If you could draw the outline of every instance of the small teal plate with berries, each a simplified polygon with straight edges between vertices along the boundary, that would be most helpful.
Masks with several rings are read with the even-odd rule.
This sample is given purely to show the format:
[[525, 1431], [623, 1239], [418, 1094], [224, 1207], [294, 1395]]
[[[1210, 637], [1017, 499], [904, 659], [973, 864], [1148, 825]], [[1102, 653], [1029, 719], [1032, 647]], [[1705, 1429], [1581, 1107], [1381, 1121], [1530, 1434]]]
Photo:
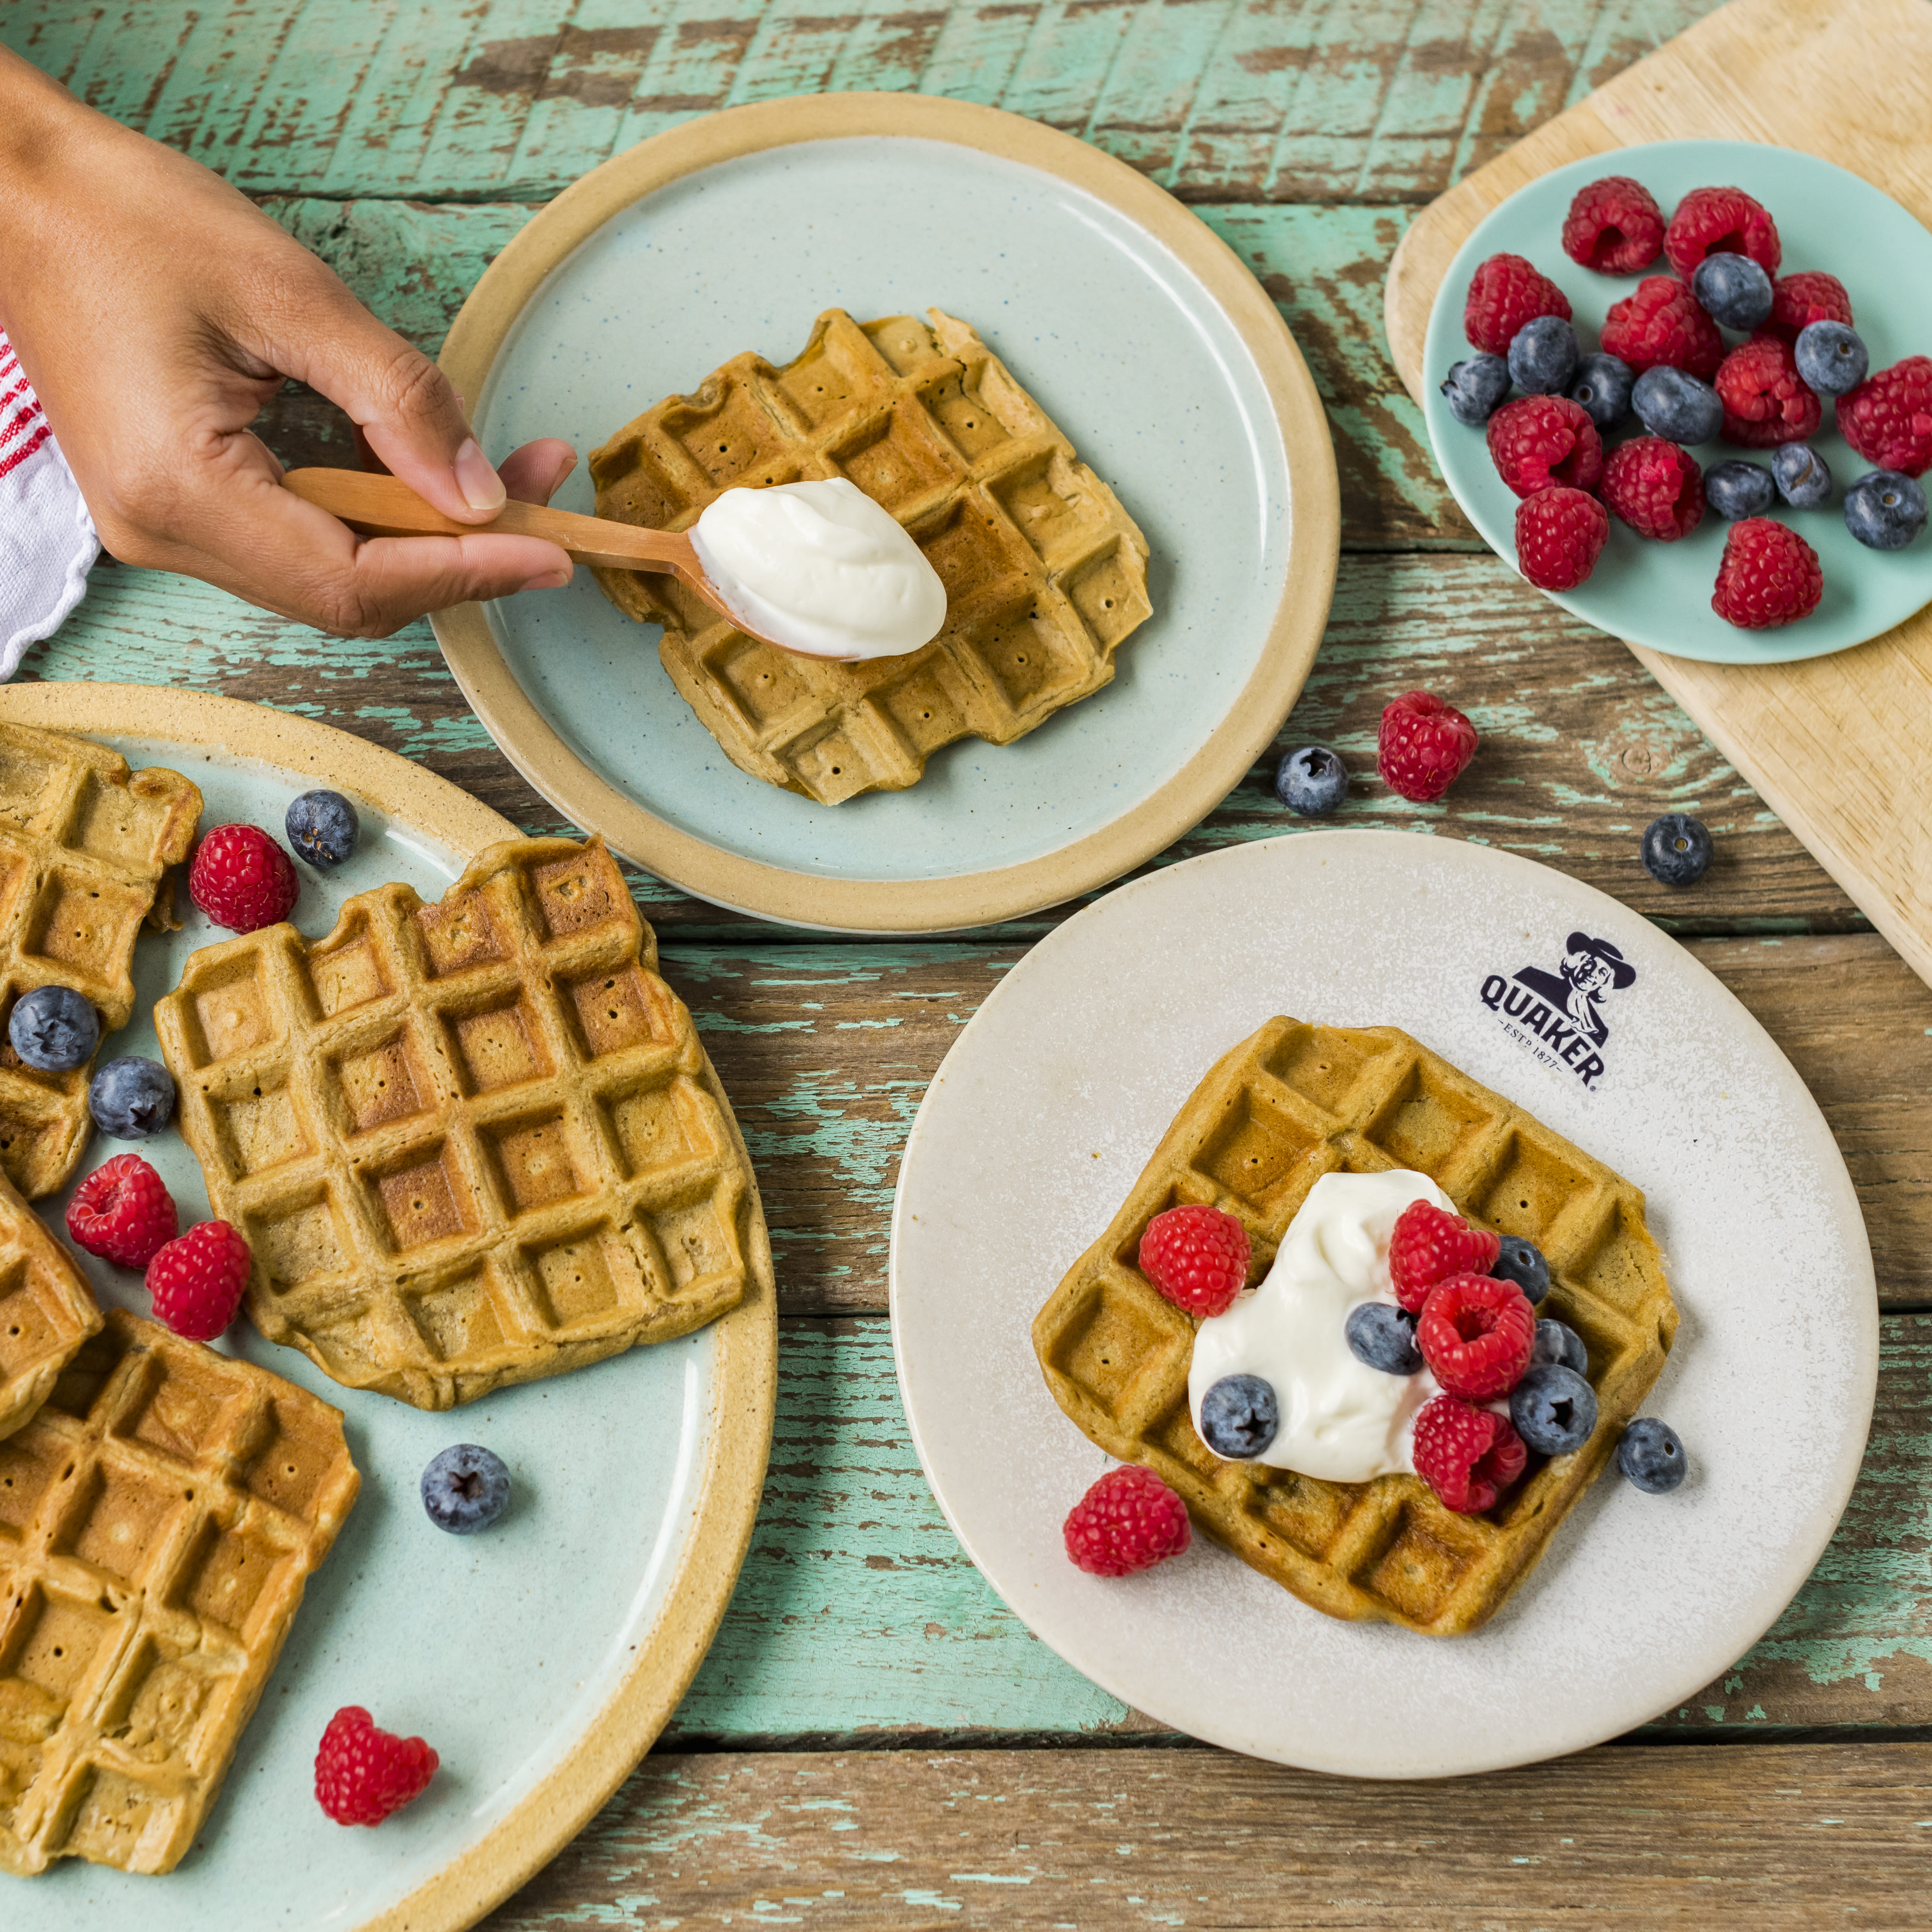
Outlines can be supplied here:
[[[1874, 372], [1932, 349], [1932, 235], [1896, 202], [1864, 179], [1808, 154], [1754, 143], [1690, 140], [1624, 148], [1558, 168], [1517, 192], [1478, 224], [1450, 265], [1431, 311], [1425, 346], [1424, 416], [1442, 471], [1460, 506], [1498, 554], [1514, 563], [1516, 498], [1496, 472], [1483, 429], [1458, 422], [1439, 390], [1452, 365], [1475, 354], [1463, 334], [1464, 300], [1478, 266], [1498, 252], [1524, 256], [1569, 298], [1580, 353], [1594, 351], [1609, 308], [1632, 292], [1644, 275], [1674, 273], [1662, 255], [1638, 274], [1607, 275], [1573, 262], [1560, 242], [1564, 219], [1580, 188], [1610, 175], [1629, 176], [1652, 190], [1666, 220], [1684, 195], [1699, 187], [1738, 187], [1762, 203], [1775, 220], [1783, 251], [1778, 273], [1826, 270], [1844, 284]], [[1816, 552], [1824, 580], [1821, 599], [1810, 614], [1774, 629], [1736, 628], [1713, 611], [1711, 600], [1730, 524], [1711, 506], [1689, 536], [1670, 544], [1645, 538], [1612, 515], [1607, 542], [1591, 576], [1574, 590], [1545, 592], [1561, 606], [1623, 640], [1684, 658], [1737, 664], [1790, 662], [1844, 650], [1882, 634], [1932, 602], [1932, 529], [1896, 552], [1869, 549], [1852, 536], [1843, 517], [1846, 488], [1873, 468], [1838, 434], [1829, 397], [1810, 446], [1830, 469], [1833, 487], [1822, 505], [1799, 510], [1778, 497], [1763, 514], [1790, 526]], [[1717, 438], [1690, 448], [1701, 469], [1736, 458], [1770, 468], [1771, 450], [1739, 448]], [[1606, 451], [1646, 430], [1633, 414], [1604, 437]], [[1729, 328], [1720, 332], [1727, 352], [1748, 338]]]

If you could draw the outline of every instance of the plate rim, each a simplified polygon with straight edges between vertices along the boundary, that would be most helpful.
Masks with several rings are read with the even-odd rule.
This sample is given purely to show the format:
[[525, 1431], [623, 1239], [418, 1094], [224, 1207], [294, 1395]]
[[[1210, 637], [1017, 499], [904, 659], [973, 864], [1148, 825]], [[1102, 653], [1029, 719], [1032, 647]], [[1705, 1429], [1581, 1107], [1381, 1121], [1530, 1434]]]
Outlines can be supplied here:
[[[694, 1676], [723, 1618], [750, 1540], [764, 1486], [774, 1408], [777, 1347], [776, 1288], [761, 1197], [736, 1114], [718, 1084], [724, 1115], [752, 1178], [754, 1222], [751, 1289], [741, 1304], [710, 1325], [716, 1338], [707, 1448], [689, 1528], [653, 1627], [604, 1704], [550, 1770], [480, 1840], [391, 1907], [341, 1932], [464, 1932], [550, 1862], [574, 1839], [650, 1748]], [[217, 753], [327, 775], [444, 845], [472, 855], [490, 844], [524, 836], [513, 823], [438, 774], [331, 724], [213, 693], [130, 684], [70, 680], [0, 686], [0, 722], [101, 736], [190, 743]]]
[[523, 776], [552, 805], [668, 882], [712, 903], [820, 930], [885, 934], [956, 931], [1020, 916], [1099, 888], [1156, 854], [1197, 824], [1236, 786], [1274, 736], [1306, 680], [1324, 629], [1340, 556], [1340, 495], [1331, 433], [1315, 383], [1286, 322], [1252, 274], [1198, 217], [1142, 174], [1079, 139], [1003, 110], [941, 96], [854, 92], [790, 98], [728, 108], [652, 136], [589, 172], [539, 212], [491, 262], [457, 316], [438, 362], [460, 394], [480, 398], [500, 350], [545, 277], [590, 235], [636, 202], [688, 174], [750, 154], [818, 140], [878, 136], [947, 142], [1017, 162], [1069, 182], [1119, 212], [1190, 272], [1228, 318], [1254, 361], [1282, 442], [1293, 504], [1283, 591], [1256, 668], [1199, 748], [1166, 783], [1108, 825], [1036, 858], [981, 872], [919, 880], [844, 878], [796, 872], [723, 850], [662, 819], [592, 772], [542, 716], [508, 668], [479, 603], [460, 604], [431, 618], [450, 671], [490, 736]]

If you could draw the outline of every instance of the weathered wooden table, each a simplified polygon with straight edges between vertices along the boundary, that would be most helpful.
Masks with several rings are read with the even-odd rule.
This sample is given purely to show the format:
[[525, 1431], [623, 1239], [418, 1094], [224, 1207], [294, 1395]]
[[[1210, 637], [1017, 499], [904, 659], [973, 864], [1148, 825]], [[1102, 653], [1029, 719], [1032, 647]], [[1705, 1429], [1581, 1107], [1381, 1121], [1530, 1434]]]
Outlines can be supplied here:
[[[1598, 1926], [1924, 1923], [1932, 1787], [1932, 996], [1622, 647], [1557, 611], [1476, 542], [1444, 490], [1380, 334], [1384, 269], [1412, 212], [1471, 167], [1706, 11], [1702, 0], [1021, 0], [831, 10], [770, 0], [493, 0], [440, 9], [400, 0], [8, 0], [0, 38], [106, 111], [219, 169], [334, 265], [374, 309], [432, 352], [482, 266], [542, 202], [610, 153], [686, 117], [741, 100], [829, 88], [917, 88], [993, 103], [1085, 136], [1171, 187], [1250, 261], [1289, 320], [1329, 406], [1342, 481], [1345, 548], [1333, 616], [1313, 676], [1276, 747], [1322, 738], [1368, 771], [1381, 705], [1414, 685], [1442, 692], [1478, 722], [1485, 748], [1444, 806], [1412, 807], [1360, 781], [1342, 820], [1496, 843], [1600, 885], [1680, 936], [1766, 1022], [1824, 1106], [1861, 1192], [1886, 1314], [1878, 1408], [1862, 1481], [1826, 1556], [1771, 1634], [1696, 1700], [1617, 1744], [1532, 1770], [1446, 1786], [1360, 1786], [1260, 1766], [1191, 1744], [1110, 1700], [1034, 1640], [988, 1590], [945, 1528], [919, 1471], [897, 1400], [884, 1309], [887, 1214], [903, 1134], [945, 1048], [997, 978], [1058, 916], [920, 946], [804, 940], [638, 882], [752, 1142], [780, 1264], [783, 1376], [766, 1498], [734, 1603], [703, 1671], [662, 1742], [580, 1840], [489, 1922], [498, 1928], [806, 1924]], [[80, 610], [21, 675], [188, 684], [318, 716], [430, 764], [533, 830], [558, 829], [464, 706], [425, 625], [376, 646], [328, 639], [186, 580], [102, 565]], [[1712, 827], [1719, 858], [1700, 888], [1672, 895], [1642, 871], [1637, 835], [1662, 808], [1693, 810]], [[1273, 756], [1167, 859], [1297, 828], [1269, 791]], [[344, 421], [291, 389], [266, 428], [286, 461], [352, 461]]]

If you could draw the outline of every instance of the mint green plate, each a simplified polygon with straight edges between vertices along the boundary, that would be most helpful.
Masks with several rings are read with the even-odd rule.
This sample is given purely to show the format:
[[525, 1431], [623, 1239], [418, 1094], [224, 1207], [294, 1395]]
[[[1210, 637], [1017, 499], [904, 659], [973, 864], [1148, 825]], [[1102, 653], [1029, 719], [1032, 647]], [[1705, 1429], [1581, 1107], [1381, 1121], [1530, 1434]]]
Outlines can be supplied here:
[[[1776, 220], [1784, 249], [1780, 272], [1826, 269], [1844, 283], [1874, 370], [1932, 347], [1932, 235], [1892, 198], [1858, 177], [1808, 154], [1748, 142], [1689, 140], [1624, 148], [1558, 168], [1512, 196], [1477, 226], [1451, 262], [1431, 310], [1425, 346], [1424, 415], [1440, 467], [1459, 504], [1497, 554], [1514, 563], [1516, 499], [1494, 470], [1483, 431], [1457, 422], [1438, 390], [1450, 366], [1472, 354], [1461, 326], [1468, 286], [1476, 266], [1497, 252], [1521, 254], [1562, 287], [1571, 302], [1581, 351], [1594, 350], [1609, 307], [1634, 290], [1640, 278], [1606, 276], [1574, 263], [1561, 249], [1561, 224], [1578, 189], [1606, 175], [1627, 174], [1648, 186], [1668, 217], [1684, 193], [1700, 185], [1736, 185], [1760, 200]], [[1832, 470], [1834, 489], [1826, 506], [1799, 512], [1778, 501], [1769, 514], [1798, 531], [1819, 554], [1825, 580], [1822, 600], [1810, 616], [1774, 631], [1740, 631], [1715, 615], [1709, 603], [1730, 524], [1711, 509], [1691, 536], [1670, 545], [1643, 539], [1612, 516], [1609, 540], [1592, 578], [1574, 592], [1549, 594], [1557, 604], [1623, 640], [1692, 660], [1744, 664], [1796, 661], [1850, 647], [1892, 629], [1932, 600], [1932, 535], [1895, 554], [1869, 550], [1850, 536], [1841, 516], [1844, 488], [1871, 467], [1838, 435], [1828, 398], [1814, 448]], [[1712, 441], [1691, 452], [1703, 467], [1735, 458], [1768, 465], [1771, 454]], [[1644, 433], [1634, 417], [1608, 440], [1612, 444]], [[1672, 273], [1662, 256], [1646, 273]], [[1727, 346], [1745, 338], [1726, 330]]]

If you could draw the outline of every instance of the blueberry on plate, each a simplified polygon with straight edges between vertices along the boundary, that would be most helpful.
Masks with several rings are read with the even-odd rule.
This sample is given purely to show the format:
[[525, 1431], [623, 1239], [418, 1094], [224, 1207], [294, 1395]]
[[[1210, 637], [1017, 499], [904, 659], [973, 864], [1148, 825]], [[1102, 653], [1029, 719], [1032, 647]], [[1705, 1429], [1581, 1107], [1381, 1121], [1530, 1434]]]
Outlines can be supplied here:
[[1618, 1444], [1617, 1463], [1623, 1475], [1639, 1489], [1651, 1494], [1668, 1493], [1682, 1484], [1688, 1466], [1680, 1439], [1667, 1424], [1656, 1418], [1640, 1418], [1629, 1424]]
[[152, 1059], [127, 1055], [112, 1060], [98, 1070], [89, 1084], [88, 1098], [89, 1110], [96, 1126], [104, 1133], [121, 1139], [144, 1138], [166, 1127], [174, 1115], [176, 1099], [175, 1084], [166, 1068]]
[[1793, 508], [1804, 508], [1819, 506], [1829, 499], [1832, 478], [1827, 464], [1806, 444], [1793, 442], [1780, 446], [1772, 458], [1772, 474], [1778, 491]]
[[1847, 489], [1843, 512], [1847, 529], [1858, 542], [1873, 549], [1888, 551], [1903, 549], [1916, 538], [1927, 522], [1928, 507], [1924, 490], [1916, 480], [1900, 472], [1876, 470], [1860, 477]]
[[22, 995], [14, 1006], [8, 1023], [8, 1040], [24, 1064], [38, 1072], [70, 1072], [83, 1065], [94, 1052], [100, 1039], [99, 1018], [92, 1004], [74, 988], [50, 984], [34, 988]]
[[1511, 1420], [1528, 1448], [1551, 1457], [1569, 1454], [1582, 1446], [1594, 1430], [1598, 1412], [1595, 1394], [1582, 1374], [1560, 1363], [1532, 1364], [1511, 1392], [1509, 1399]]
[[1706, 499], [1721, 517], [1733, 522], [1762, 515], [1772, 507], [1776, 492], [1772, 475], [1757, 464], [1734, 458], [1712, 466], [1704, 472]]
[[328, 870], [341, 864], [353, 854], [359, 833], [359, 820], [353, 805], [339, 793], [322, 788], [303, 794], [291, 802], [286, 815], [285, 828], [290, 846], [296, 854], [318, 869]]
[[1491, 1279], [1514, 1282], [1533, 1306], [1540, 1302], [1549, 1292], [1550, 1278], [1547, 1262], [1536, 1245], [1522, 1237], [1502, 1236], [1499, 1255], [1488, 1271]]
[[1554, 1364], [1566, 1366], [1580, 1377], [1587, 1375], [1588, 1360], [1586, 1348], [1578, 1334], [1564, 1322], [1545, 1317], [1537, 1322], [1532, 1356], [1532, 1365]]
[[1508, 375], [1527, 394], [1556, 394], [1567, 390], [1574, 377], [1578, 362], [1577, 344], [1571, 322], [1561, 317], [1545, 315], [1525, 323], [1510, 341], [1507, 361]]
[[1717, 435], [1723, 422], [1724, 406], [1714, 387], [1675, 368], [1661, 364], [1646, 370], [1635, 380], [1632, 392], [1632, 407], [1649, 433], [1686, 446], [1706, 442]]
[[1647, 826], [1642, 837], [1641, 850], [1644, 864], [1652, 876], [1661, 883], [1674, 886], [1688, 886], [1703, 877], [1712, 856], [1712, 842], [1707, 829], [1696, 819], [1683, 813], [1661, 814]]
[[439, 1528], [454, 1534], [471, 1534], [487, 1528], [500, 1516], [509, 1501], [512, 1480], [507, 1467], [491, 1450], [478, 1445], [462, 1443], [445, 1450], [433, 1459], [424, 1470], [421, 1483], [422, 1500], [430, 1519]]
[[1581, 357], [1568, 394], [1583, 408], [1600, 432], [1612, 428], [1629, 412], [1635, 374], [1630, 366], [1618, 357], [1596, 351]]
[[1800, 377], [1819, 394], [1837, 396], [1847, 393], [1864, 380], [1868, 368], [1868, 352], [1861, 337], [1850, 326], [1831, 320], [1819, 320], [1805, 326], [1797, 338], [1793, 353]]
[[1470, 427], [1483, 427], [1508, 392], [1510, 376], [1504, 358], [1492, 353], [1482, 353], [1453, 365], [1446, 380], [1439, 386], [1452, 414], [1461, 422]]
[[1748, 256], [1729, 251], [1708, 254], [1697, 266], [1692, 278], [1692, 290], [1697, 301], [1713, 320], [1724, 326], [1741, 332], [1754, 330], [1769, 318], [1774, 301], [1772, 280], [1762, 266]]
[[1264, 1378], [1250, 1373], [1225, 1376], [1210, 1387], [1202, 1400], [1200, 1432], [1207, 1446], [1214, 1454], [1228, 1460], [1248, 1460], [1259, 1455], [1271, 1444], [1279, 1429], [1279, 1409], [1275, 1390]]
[[1275, 792], [1280, 802], [1301, 816], [1324, 815], [1335, 810], [1347, 796], [1348, 778], [1346, 766], [1336, 752], [1325, 746], [1310, 745], [1290, 752], [1282, 758], [1275, 777]]
[[1352, 1310], [1346, 1320], [1345, 1334], [1352, 1353], [1367, 1366], [1394, 1375], [1408, 1376], [1418, 1372], [1424, 1364], [1415, 1340], [1416, 1316], [1391, 1304], [1372, 1301], [1363, 1303]]

